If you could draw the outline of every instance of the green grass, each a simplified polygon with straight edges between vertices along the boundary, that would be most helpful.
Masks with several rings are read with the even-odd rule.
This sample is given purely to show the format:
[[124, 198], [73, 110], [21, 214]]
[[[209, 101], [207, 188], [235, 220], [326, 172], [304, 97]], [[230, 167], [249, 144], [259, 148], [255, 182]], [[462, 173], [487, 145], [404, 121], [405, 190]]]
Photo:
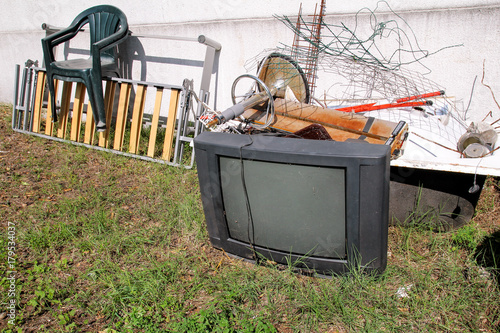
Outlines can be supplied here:
[[[14, 133], [8, 129], [8, 108], [2, 106], [0, 151], [16, 152], [15, 158], [0, 157], [0, 211], [5, 236], [7, 221], [16, 222], [17, 242], [16, 253], [18, 274], [16, 299], [18, 310], [14, 326], [0, 323], [2, 331], [75, 332], [398, 332], [492, 332], [500, 329], [500, 288], [495, 276], [495, 255], [476, 261], [483, 244], [482, 258], [495, 252], [496, 240], [492, 235], [498, 228], [498, 221], [494, 219], [498, 205], [498, 180], [490, 180], [474, 221], [461, 229], [445, 233], [416, 225], [391, 227], [389, 231], [389, 253], [387, 270], [379, 277], [353, 270], [350, 275], [322, 279], [295, 274], [271, 264], [257, 266], [231, 258], [210, 245], [205, 227], [196, 171], [165, 166]], [[0, 268], [7, 270], [7, 237], [0, 238]], [[2, 274], [0, 302], [6, 303], [9, 281]], [[406, 286], [408, 297], [399, 297], [397, 291]]]

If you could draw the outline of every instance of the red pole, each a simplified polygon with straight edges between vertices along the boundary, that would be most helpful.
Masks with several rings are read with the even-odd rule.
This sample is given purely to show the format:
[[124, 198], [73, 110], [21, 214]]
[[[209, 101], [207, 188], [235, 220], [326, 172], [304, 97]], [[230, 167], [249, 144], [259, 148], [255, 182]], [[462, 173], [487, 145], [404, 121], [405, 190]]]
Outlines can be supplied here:
[[412, 96], [398, 99], [397, 101], [396, 99], [396, 103], [400, 103], [410, 101], [410, 100], [423, 99], [425, 98], [443, 95], [446, 93], [442, 90], [441, 91], [433, 92], [420, 95]]
[[373, 103], [361, 105], [336, 109], [337, 111], [352, 112], [358, 113], [359, 112], [364, 112], [391, 108], [410, 107], [428, 105], [432, 105], [432, 101], [417, 101], [413, 102], [399, 103], [384, 104], [380, 105], [376, 105]]

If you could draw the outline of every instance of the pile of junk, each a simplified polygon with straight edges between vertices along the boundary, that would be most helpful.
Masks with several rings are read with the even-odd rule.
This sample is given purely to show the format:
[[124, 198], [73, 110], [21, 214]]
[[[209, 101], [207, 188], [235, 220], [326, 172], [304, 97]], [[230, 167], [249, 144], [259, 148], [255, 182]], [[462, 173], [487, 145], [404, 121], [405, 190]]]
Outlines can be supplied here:
[[[58, 75], [47, 77], [46, 70], [30, 64], [24, 69], [19, 98], [16, 90], [13, 114], [13, 130], [62, 141], [69, 135], [72, 143], [179, 166], [187, 147], [201, 131], [224, 132], [240, 135], [264, 133], [287, 137], [390, 146], [390, 219], [393, 224], [434, 223], [436, 228], [447, 230], [462, 226], [471, 219], [487, 176], [500, 176], [497, 134], [500, 120], [469, 123], [453, 98], [447, 96], [443, 87], [427, 78], [418, 71], [408, 69], [409, 64], [418, 64], [431, 53], [414, 44], [397, 43], [395, 50], [381, 45], [388, 35], [399, 41], [416, 40], [411, 28], [404, 32], [401, 27], [407, 26], [397, 14], [385, 21], [378, 21], [375, 11], [358, 13], [371, 19], [369, 38], [356, 37], [357, 27], [349, 28], [344, 24], [326, 23], [325, 0], [321, 1], [318, 13], [306, 15], [299, 14], [294, 22], [286, 16], [276, 17], [294, 32], [293, 44], [264, 50], [245, 64], [246, 73], [236, 78], [231, 88], [232, 106], [223, 111], [211, 109], [208, 103], [209, 84], [221, 45], [203, 36], [196, 39], [186, 39], [205, 45], [206, 51], [199, 98], [191, 90], [192, 81], [177, 85], [160, 84], [112, 77], [106, 81], [106, 90], [99, 95], [94, 109], [84, 105], [85, 87], [79, 80], [72, 102], [72, 82], [63, 82], [61, 102], [57, 107], [55, 99], [49, 103], [48, 96], [61, 93], [51, 86], [49, 95], [45, 88], [46, 83]], [[139, 155], [145, 140], [140, 141], [142, 128], [147, 122], [152, 124], [146, 156]], [[157, 158], [157, 128], [166, 128], [161, 158]], [[144, 113], [147, 91], [154, 93], [154, 110], [152, 114]], [[170, 91], [170, 101], [164, 117], [162, 102], [164, 91]], [[126, 24], [122, 22], [123, 38], [136, 39], [142, 36], [127, 32]], [[46, 43], [63, 34], [65, 29], [56, 33], [47, 30]], [[123, 141], [130, 117], [132, 122], [129, 142]], [[113, 112], [115, 97], [118, 93], [118, 108]], [[194, 108], [193, 95], [198, 105], [196, 112], [190, 113]], [[85, 133], [79, 133], [85, 118]], [[115, 127], [112, 141], [110, 128], [113, 123]], [[71, 135], [66, 132], [71, 118]], [[17, 74], [16, 89], [19, 84], [19, 68]], [[189, 159], [193, 167], [194, 154]], [[47, 56], [44, 63], [53, 61]], [[131, 96], [136, 98], [132, 107]], [[194, 131], [189, 130], [194, 121]], [[58, 42], [67, 41], [61, 37]]]
[[[323, 0], [319, 13], [312, 16], [312, 21], [306, 21], [300, 13], [296, 22], [292, 22], [286, 17], [279, 17], [296, 35], [292, 46], [285, 45], [264, 51], [246, 63], [247, 73], [236, 78], [231, 89], [232, 106], [223, 111], [212, 110], [206, 105], [200, 120], [209, 131], [243, 134], [270, 133], [279, 136], [320, 140], [349, 141], [390, 146], [391, 157], [390, 212], [391, 224], [431, 223], [438, 230], [450, 230], [462, 226], [472, 218], [482, 187], [488, 175], [499, 175], [496, 151], [497, 130], [494, 126], [500, 119], [491, 123], [481, 122], [467, 124], [454, 99], [447, 97], [444, 88], [429, 80], [418, 72], [405, 69], [402, 64], [390, 62], [398, 57], [387, 58], [367, 51], [377, 49], [374, 44], [385, 35], [382, 29], [391, 29], [390, 22], [381, 22], [375, 27], [372, 38], [363, 41], [346, 28], [329, 25], [323, 21], [325, 5]], [[413, 50], [414, 62], [419, 62], [417, 51]], [[402, 48], [391, 52], [410, 53]], [[322, 34], [322, 29], [331, 35]], [[323, 85], [317, 80], [320, 75]], [[315, 90], [324, 92], [315, 95]]]

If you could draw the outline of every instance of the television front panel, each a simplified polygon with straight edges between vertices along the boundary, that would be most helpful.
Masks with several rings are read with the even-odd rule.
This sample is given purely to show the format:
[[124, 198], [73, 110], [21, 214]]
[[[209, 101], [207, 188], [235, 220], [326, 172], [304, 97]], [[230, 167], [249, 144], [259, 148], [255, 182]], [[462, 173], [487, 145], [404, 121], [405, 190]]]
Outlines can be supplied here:
[[370, 271], [384, 271], [387, 259], [387, 244], [390, 147], [363, 143], [305, 140], [264, 135], [242, 135], [223, 133], [205, 132], [195, 138], [194, 143], [201, 194], [210, 240], [214, 246], [239, 257], [254, 260], [265, 258], [283, 264], [292, 264], [322, 274], [344, 273], [355, 267], [361, 266]]
[[[346, 258], [345, 239], [345, 170], [341, 168], [331, 168], [312, 166], [296, 165], [250, 160], [243, 160], [243, 166], [238, 158], [220, 157], [220, 170], [234, 170], [234, 172], [221, 182], [223, 203], [226, 216], [226, 222], [230, 238], [246, 243], [251, 243], [261, 247], [268, 247], [273, 250], [300, 255], [306, 253], [310, 256], [329, 258]], [[248, 203], [252, 213], [251, 222], [246, 207], [246, 196], [248, 196]], [[242, 167], [244, 171], [246, 191], [241, 176]]]

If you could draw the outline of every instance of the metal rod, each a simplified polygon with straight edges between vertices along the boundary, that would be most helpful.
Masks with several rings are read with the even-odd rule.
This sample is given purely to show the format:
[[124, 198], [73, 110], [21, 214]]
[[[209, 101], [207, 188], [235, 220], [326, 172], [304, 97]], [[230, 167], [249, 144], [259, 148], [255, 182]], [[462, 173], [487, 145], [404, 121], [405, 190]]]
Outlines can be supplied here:
[[179, 108], [178, 115], [179, 115], [176, 134], [176, 138], [174, 150], [173, 163], [176, 163], [178, 159], [181, 160], [181, 156], [180, 158], [179, 153], [181, 143], [179, 140], [184, 127], [184, 122], [186, 118], [186, 110], [189, 106], [187, 100], [190, 93], [188, 89], [189, 89], [188, 85], [184, 83], [186, 83], [186, 78], [183, 83], [185, 91], [184, 89], [181, 93], [181, 96], [179, 104]]
[[[161, 83], [143, 81], [139, 80], [128, 79], [115, 77], [106, 77], [105, 79], [115, 82], [122, 83], [139, 84], [148, 86], [161, 87], [166, 89], [170, 89], [183, 90], [182, 86], [178, 85], [165, 84]], [[34, 67], [32, 68], [36, 71], [41, 71], [45, 72], [46, 70], [45, 68], [41, 67]]]
[[197, 38], [188, 37], [168, 36], [163, 35], [143, 34], [139, 34], [131, 33], [131, 37], [132, 36], [140, 38], [163, 39], [161, 40], [177, 40], [181, 41], [198, 42]]
[[182, 86], [158, 83], [149, 82], [137, 80], [128, 79], [114, 77], [108, 78], [108, 79], [115, 82], [122, 83], [139, 84], [149, 86], [159, 87], [172, 90], [182, 90]]
[[16, 63], [15, 68], [15, 80], [14, 99], [13, 103], [12, 122], [12, 129], [16, 128], [17, 122], [16, 124], [17, 114], [17, 107], [19, 91], [19, 85], [20, 69], [20, 65]]
[[338, 111], [349, 112], [354, 112], [356, 113], [361, 112], [365, 112], [383, 109], [396, 108], [410, 107], [428, 105], [432, 105], [432, 101], [416, 101], [414, 102], [408, 102], [396, 103], [377, 105], [373, 105], [376, 103], [372, 103], [361, 105], [346, 107], [334, 109]]
[[[198, 42], [205, 45], [209, 46], [219, 51], [221, 48], [221, 44], [201, 34], [198, 38], [189, 37], [169, 36], [165, 35], [145, 34], [136, 34], [132, 32], [131, 31], [130, 35], [138, 38], [163, 39], [161, 40], [173, 40], [193, 42]], [[53, 26], [43, 22], [41, 28], [49, 33], [53, 33], [65, 28]], [[87, 29], [80, 29], [80, 31], [84, 31]]]
[[422, 99], [436, 96], [440, 96], [445, 94], [445, 91], [442, 90], [434, 92], [428, 93], [427, 93], [419, 95], [411, 96], [403, 98], [398, 99], [397, 98], [396, 103], [400, 103], [409, 101], [417, 99]]
[[21, 90], [19, 98], [19, 106], [15, 106], [18, 107], [18, 111], [24, 110], [23, 116], [22, 114], [21, 116], [21, 112], [18, 112], [16, 122], [17, 122], [16, 127], [16, 128], [20, 128], [24, 113], [26, 112], [25, 103], [24, 105], [25, 100], [26, 84], [27, 73], [27, 69], [26, 66], [23, 70], [21, 85]]
[[26, 110], [24, 114], [23, 129], [24, 130], [28, 130], [31, 117], [31, 112], [30, 108], [31, 104], [31, 98], [32, 86], [31, 84], [33, 72], [31, 68], [27, 68], [27, 77], [26, 88], [27, 86], [26, 100], [25, 104]]
[[[37, 92], [36, 89], [38, 82], [38, 72], [33, 69], [33, 83], [32, 88], [33, 86], [32, 95], [32, 103], [30, 108], [31, 110], [30, 114], [29, 127], [29, 131], [32, 131], [33, 129], [34, 111], [35, 107], [36, 97]], [[41, 96], [42, 98], [44, 97], [42, 96]]]

